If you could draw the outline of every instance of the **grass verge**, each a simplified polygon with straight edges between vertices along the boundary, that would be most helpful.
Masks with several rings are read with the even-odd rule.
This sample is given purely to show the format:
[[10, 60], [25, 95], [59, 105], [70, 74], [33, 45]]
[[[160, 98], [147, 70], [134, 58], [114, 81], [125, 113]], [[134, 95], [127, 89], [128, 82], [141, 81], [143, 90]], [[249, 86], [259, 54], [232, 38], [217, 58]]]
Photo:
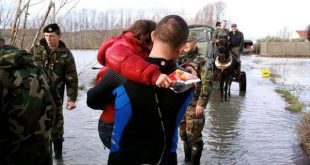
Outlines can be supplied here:
[[298, 137], [301, 145], [303, 149], [309, 157], [310, 155], [310, 113], [308, 112], [307, 112], [303, 114], [300, 121], [299, 122], [296, 128]]
[[288, 111], [293, 112], [300, 112], [302, 111], [304, 106], [302, 102], [299, 101], [298, 97], [293, 94], [288, 90], [284, 88], [277, 88], [275, 91], [280, 94], [281, 94], [281, 95], [289, 104], [286, 108]]

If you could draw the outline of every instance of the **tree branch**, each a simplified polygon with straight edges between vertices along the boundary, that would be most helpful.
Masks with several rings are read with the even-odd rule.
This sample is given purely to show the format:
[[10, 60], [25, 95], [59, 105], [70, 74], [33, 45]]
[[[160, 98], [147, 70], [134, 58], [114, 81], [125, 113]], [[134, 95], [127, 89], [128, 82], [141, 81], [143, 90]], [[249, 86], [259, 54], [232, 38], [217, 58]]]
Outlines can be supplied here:
[[46, 12], [40, 25], [35, 37], [34, 38], [33, 42], [32, 43], [31, 47], [33, 47], [37, 41], [38, 38], [40, 34], [41, 30], [43, 27], [49, 14], [52, 7], [53, 7], [53, 3], [51, 1]]

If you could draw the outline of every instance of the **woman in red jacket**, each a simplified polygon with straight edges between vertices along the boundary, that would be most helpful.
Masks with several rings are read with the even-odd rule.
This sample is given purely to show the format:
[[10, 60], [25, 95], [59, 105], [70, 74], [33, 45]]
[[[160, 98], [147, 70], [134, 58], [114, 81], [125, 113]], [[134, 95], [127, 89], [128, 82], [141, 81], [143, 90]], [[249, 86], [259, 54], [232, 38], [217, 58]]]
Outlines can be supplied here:
[[[98, 73], [96, 83], [100, 80], [107, 70], [107, 67], [121, 74], [127, 78], [134, 81], [145, 84], [152, 85], [156, 85], [159, 87], [164, 87], [166, 88], [170, 86], [171, 81], [166, 74], [162, 74], [159, 70], [159, 67], [144, 60], [149, 54], [152, 47], [151, 33], [155, 30], [156, 26], [156, 22], [149, 20], [138, 20], [130, 27], [127, 30], [123, 31], [121, 35], [111, 38], [103, 42], [99, 50], [97, 57], [98, 62], [104, 66]], [[109, 148], [111, 140], [111, 133], [113, 128], [114, 116], [114, 100], [111, 100], [110, 103], [103, 107], [103, 112], [100, 117], [98, 127], [99, 135], [104, 145]]]

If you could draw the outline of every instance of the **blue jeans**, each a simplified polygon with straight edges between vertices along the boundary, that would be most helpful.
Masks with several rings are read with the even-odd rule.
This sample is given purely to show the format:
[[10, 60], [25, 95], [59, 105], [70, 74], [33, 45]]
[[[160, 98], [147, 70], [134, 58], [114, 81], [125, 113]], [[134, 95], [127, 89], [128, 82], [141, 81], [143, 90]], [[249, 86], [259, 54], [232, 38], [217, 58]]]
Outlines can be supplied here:
[[114, 123], [112, 122], [107, 122], [100, 120], [99, 120], [98, 124], [98, 128], [99, 136], [102, 142], [105, 147], [110, 148], [111, 144], [111, 139]]

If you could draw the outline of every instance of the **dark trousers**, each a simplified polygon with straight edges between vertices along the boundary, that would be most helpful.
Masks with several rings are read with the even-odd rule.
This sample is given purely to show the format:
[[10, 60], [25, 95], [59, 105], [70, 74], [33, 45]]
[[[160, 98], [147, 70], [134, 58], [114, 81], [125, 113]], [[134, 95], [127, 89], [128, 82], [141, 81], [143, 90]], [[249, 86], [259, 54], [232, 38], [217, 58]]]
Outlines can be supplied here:
[[102, 142], [105, 147], [110, 148], [111, 144], [111, 140], [112, 134], [114, 123], [112, 122], [107, 122], [100, 120], [99, 119], [98, 126], [98, 130], [99, 136]]
[[[123, 164], [130, 165], [134, 165], [147, 164], [154, 165], [158, 164], [161, 153], [145, 152], [141, 151], [140, 153], [127, 152], [123, 152], [122, 151], [118, 152], [110, 153], [108, 161], [108, 165], [125, 165]], [[174, 152], [164, 153], [163, 157], [160, 162], [160, 165], [177, 165], [177, 154]]]

